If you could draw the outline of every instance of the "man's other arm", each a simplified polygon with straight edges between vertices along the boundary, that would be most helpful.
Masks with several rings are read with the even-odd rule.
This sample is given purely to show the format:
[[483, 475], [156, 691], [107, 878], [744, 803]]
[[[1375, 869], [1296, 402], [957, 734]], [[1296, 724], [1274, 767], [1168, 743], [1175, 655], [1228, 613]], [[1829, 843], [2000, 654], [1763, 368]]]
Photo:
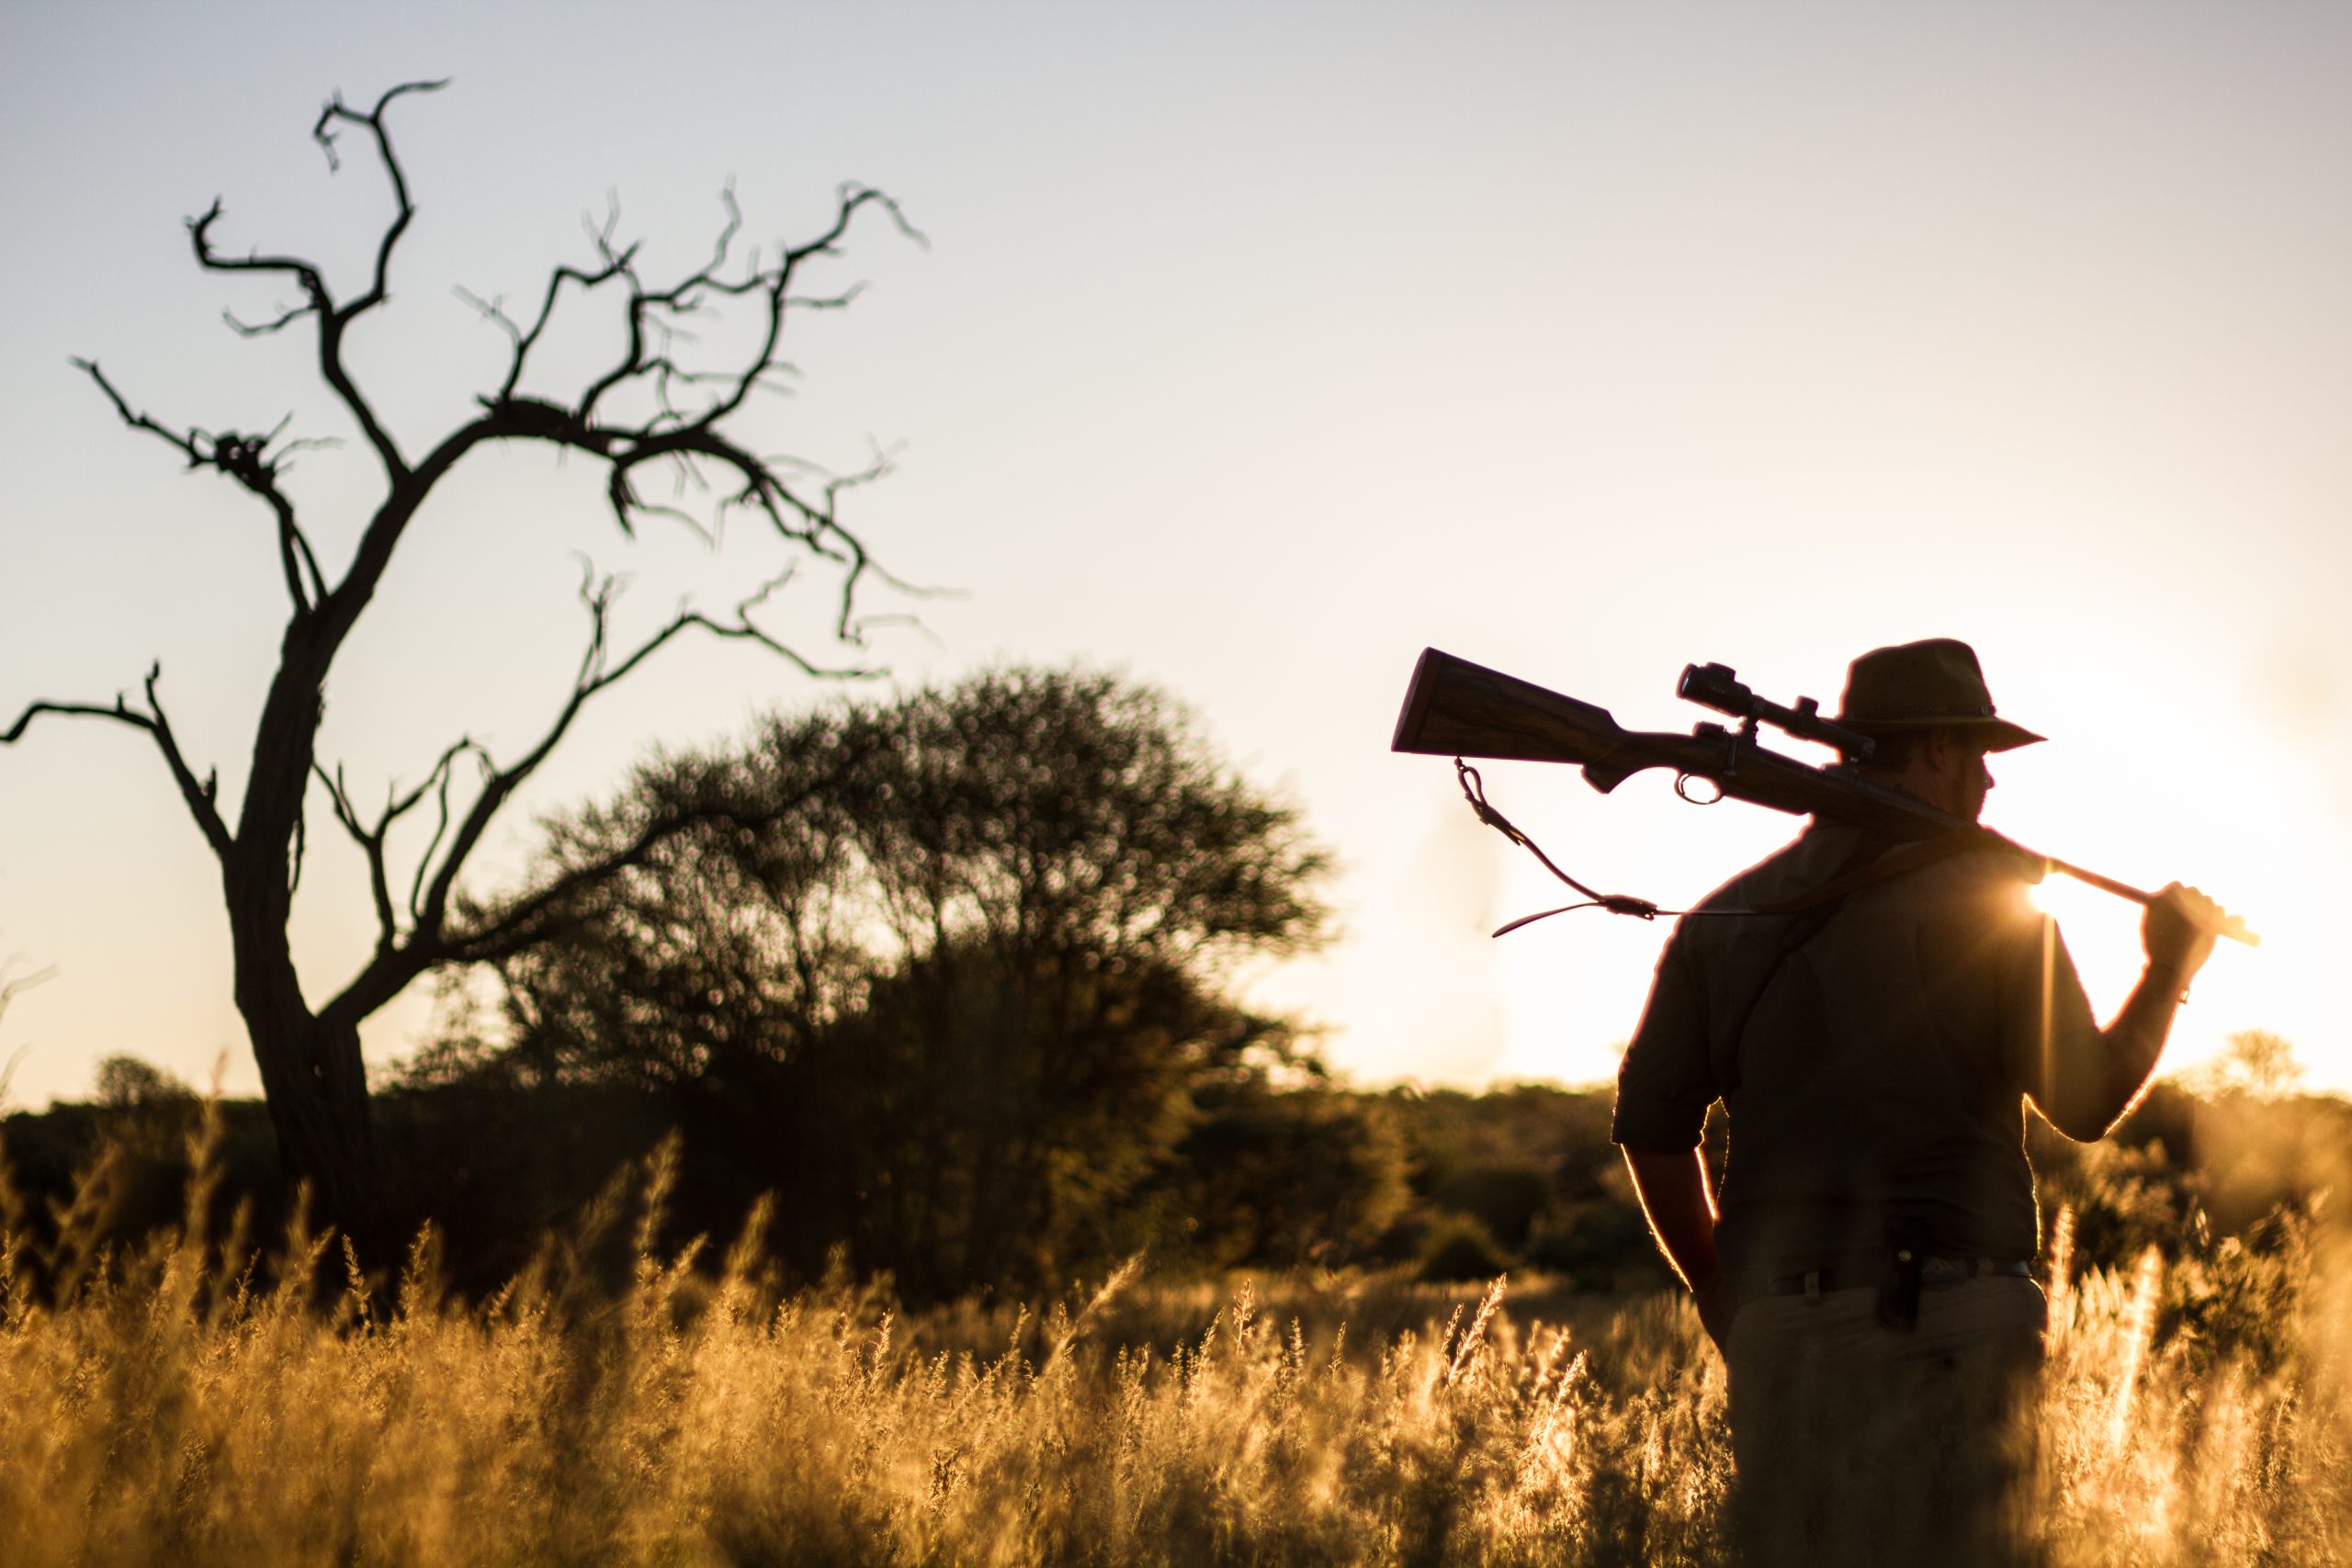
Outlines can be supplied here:
[[1720, 1350], [1729, 1328], [1730, 1307], [1717, 1258], [1714, 1235], [1718, 1213], [1702, 1150], [1668, 1151], [1627, 1147], [1623, 1150], [1637, 1198], [1660, 1248], [1693, 1294], [1704, 1327]]
[[2040, 1061], [2028, 1073], [2029, 1092], [2050, 1122], [2066, 1136], [2087, 1143], [2104, 1135], [2137, 1100], [2158, 1063], [2184, 991], [2211, 953], [2223, 915], [2219, 906], [2195, 889], [2175, 883], [2163, 889], [2143, 918], [2143, 940], [2146, 961], [2141, 978], [2113, 1020], [2103, 1029], [2094, 1029], [2070, 960], [2045, 921], [2041, 972], [2038, 1042]]
[[1715, 1245], [1716, 1205], [1700, 1145], [1707, 1111], [1719, 1096], [1710, 1066], [1704, 998], [1679, 929], [1663, 952], [1643, 1017], [1621, 1064], [1611, 1137], [1623, 1147], [1638, 1201], [1661, 1249], [1697, 1299], [1702, 1323], [1720, 1349], [1729, 1325]]

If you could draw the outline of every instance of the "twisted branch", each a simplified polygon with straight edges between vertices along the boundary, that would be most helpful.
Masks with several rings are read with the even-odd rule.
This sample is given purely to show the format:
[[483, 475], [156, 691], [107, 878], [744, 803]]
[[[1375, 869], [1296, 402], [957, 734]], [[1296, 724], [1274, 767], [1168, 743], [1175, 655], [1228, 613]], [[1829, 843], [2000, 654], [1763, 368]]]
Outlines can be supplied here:
[[161, 662], [152, 666], [142, 683], [146, 700], [145, 712], [132, 706], [120, 692], [110, 705], [37, 700], [28, 705], [6, 731], [0, 731], [0, 745], [14, 744], [26, 733], [34, 719], [47, 714], [103, 718], [146, 732], [163, 756], [186, 805], [216, 856], [226, 859], [236, 846], [217, 808], [218, 771], [210, 771], [199, 781], [183, 756], [157, 694]]
[[[473, 439], [536, 439], [590, 453], [610, 462], [606, 502], [618, 529], [633, 537], [639, 518], [651, 514], [684, 523], [714, 542], [729, 509], [743, 508], [759, 513], [779, 535], [844, 567], [835, 635], [855, 647], [871, 623], [856, 615], [855, 593], [869, 574], [915, 596], [925, 592], [879, 569], [865, 546], [838, 519], [841, 493], [888, 472], [888, 455], [877, 450], [868, 468], [803, 492], [788, 477], [800, 465], [755, 454], [721, 427], [758, 391], [786, 392], [797, 370], [781, 354], [786, 315], [796, 310], [838, 310], [857, 298], [863, 284], [829, 296], [793, 292], [800, 270], [813, 258], [833, 255], [862, 209], [878, 208], [908, 238], [928, 243], [890, 197], [868, 186], [842, 186], [831, 223], [806, 243], [780, 248], [770, 262], [752, 252], [737, 276], [729, 269], [743, 221], [731, 185], [720, 193], [724, 220], [705, 263], [662, 288], [649, 283], [639, 267], [639, 245], [616, 242], [617, 207], [587, 230], [596, 265], [557, 267], [528, 326], [517, 321], [500, 302], [460, 290], [460, 297], [507, 336], [512, 348], [499, 393], [486, 400]], [[623, 289], [624, 347], [569, 407], [517, 394], [533, 351], [543, 338], [570, 284], [584, 294], [617, 283]], [[719, 368], [682, 363], [677, 345], [693, 338], [683, 322], [729, 299], [754, 300], [761, 311], [755, 344], [734, 362]], [[635, 473], [649, 464], [673, 466], [684, 482], [709, 488], [708, 466], [726, 480], [710, 530], [682, 509], [647, 502], [637, 488]], [[608, 418], [600, 412], [629, 388], [644, 388], [655, 412], [635, 420]]]
[[441, 753], [418, 784], [404, 794], [388, 788], [386, 802], [371, 824], [364, 821], [353, 802], [343, 769], [339, 765], [332, 774], [314, 763], [312, 773], [326, 792], [333, 813], [362, 852], [368, 866], [371, 894], [379, 926], [379, 952], [396, 947], [405, 934], [393, 905], [387, 844], [392, 827], [430, 795], [438, 801], [439, 824], [418, 863], [406, 900], [411, 931], [418, 917], [424, 875], [448, 827], [449, 792], [457, 762], [470, 754], [488, 774], [492, 768], [488, 752], [469, 737], [461, 737]]
[[304, 303], [284, 309], [270, 321], [249, 326], [228, 313], [229, 325], [245, 336], [273, 333], [305, 317], [316, 320], [320, 372], [395, 481], [408, 475], [408, 466], [368, 400], [359, 390], [344, 364], [343, 337], [355, 320], [386, 302], [393, 253], [415, 215], [404, 175], [382, 118], [392, 102], [404, 95], [438, 91], [447, 81], [404, 83], [387, 90], [369, 111], [354, 110], [337, 95], [322, 110], [311, 132], [327, 155], [331, 173], [340, 169], [335, 145], [338, 124], [358, 125], [370, 132], [391, 187], [396, 211], [379, 239], [368, 289], [341, 306], [335, 303], [320, 267], [302, 257], [249, 253], [242, 257], [220, 254], [213, 243], [213, 231], [225, 210], [217, 197], [204, 213], [187, 221], [191, 245], [199, 266], [210, 271], [277, 275], [292, 278], [301, 289]]
[[291, 452], [329, 444], [316, 437], [282, 443], [274, 456], [269, 450], [291, 423], [290, 413], [265, 435], [250, 436], [224, 431], [217, 434], [191, 425], [184, 434], [173, 432], [144, 412], [134, 410], [95, 361], [76, 357], [71, 362], [93, 379], [129, 427], [153, 435], [182, 455], [189, 470], [209, 467], [235, 480], [268, 506], [276, 522], [282, 571], [297, 619], [307, 616], [327, 592], [317, 559], [278, 481]]

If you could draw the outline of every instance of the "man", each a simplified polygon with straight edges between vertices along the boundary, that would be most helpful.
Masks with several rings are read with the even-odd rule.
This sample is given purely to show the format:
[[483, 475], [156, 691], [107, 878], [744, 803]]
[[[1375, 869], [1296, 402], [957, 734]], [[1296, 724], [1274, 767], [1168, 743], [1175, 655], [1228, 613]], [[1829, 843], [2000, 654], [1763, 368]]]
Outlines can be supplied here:
[[[1848, 825], [1817, 821], [1789, 847], [1731, 881], [1677, 925], [1622, 1069], [1612, 1132], [1659, 1244], [1697, 1298], [1704, 1327], [1727, 1359], [1737, 1492], [1735, 1518], [1745, 1552], [1754, 1562], [1991, 1562], [2023, 1552], [2019, 1489], [2030, 1468], [2023, 1404], [2041, 1360], [2045, 1301], [2030, 1275], [2040, 1223], [2023, 1142], [2022, 1100], [2073, 1139], [2096, 1140], [2125, 1111], [2152, 1074], [2184, 989], [2211, 951], [2222, 911], [2192, 888], [2167, 886], [2143, 920], [2147, 969], [2111, 1024], [2098, 1027], [2063, 942], [2024, 897], [2034, 867], [1995, 850], [1973, 849], [1933, 859]], [[2043, 739], [1997, 716], [1973, 651], [1963, 642], [1938, 639], [1873, 650], [1852, 662], [1837, 722], [1877, 742], [1863, 775], [1973, 821], [1993, 783], [1984, 757]], [[1719, 1211], [1699, 1145], [1705, 1114], [1719, 1100], [1728, 1115], [1729, 1152]], [[1852, 890], [1790, 914], [1728, 913], [1796, 899], [1838, 881]]]

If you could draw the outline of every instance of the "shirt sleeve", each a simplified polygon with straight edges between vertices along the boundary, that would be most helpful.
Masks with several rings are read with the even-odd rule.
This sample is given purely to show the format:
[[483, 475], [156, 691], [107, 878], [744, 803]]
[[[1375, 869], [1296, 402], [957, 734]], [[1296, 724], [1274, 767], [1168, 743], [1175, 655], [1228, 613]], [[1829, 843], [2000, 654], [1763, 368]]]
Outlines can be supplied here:
[[1642, 1019], [1621, 1063], [1611, 1131], [1612, 1142], [1628, 1148], [1676, 1153], [1698, 1146], [1708, 1109], [1718, 1097], [1710, 1059], [1705, 998], [1679, 927], [1662, 954]]

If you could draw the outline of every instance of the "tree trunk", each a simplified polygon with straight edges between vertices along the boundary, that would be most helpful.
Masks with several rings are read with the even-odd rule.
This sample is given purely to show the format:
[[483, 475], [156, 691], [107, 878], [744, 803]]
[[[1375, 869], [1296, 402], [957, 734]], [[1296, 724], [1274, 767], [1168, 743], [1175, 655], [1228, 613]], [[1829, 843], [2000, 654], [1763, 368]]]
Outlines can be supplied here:
[[379, 1247], [377, 1177], [364, 1067], [356, 1023], [317, 1018], [302, 998], [281, 929], [272, 931], [236, 931], [236, 998], [259, 1066], [287, 1187], [309, 1189], [311, 1221], [333, 1225], [359, 1247], [364, 1259], [375, 1262]]

